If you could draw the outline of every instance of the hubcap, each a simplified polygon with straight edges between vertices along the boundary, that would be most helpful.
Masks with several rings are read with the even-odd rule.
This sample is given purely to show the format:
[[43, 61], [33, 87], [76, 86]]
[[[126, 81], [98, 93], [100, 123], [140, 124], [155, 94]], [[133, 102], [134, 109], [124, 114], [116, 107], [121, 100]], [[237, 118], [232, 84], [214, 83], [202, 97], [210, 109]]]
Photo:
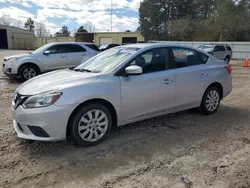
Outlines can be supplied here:
[[36, 71], [32, 68], [27, 68], [23, 71], [23, 75], [26, 80], [27, 78], [27, 80], [32, 78], [36, 76]]
[[213, 90], [209, 92], [206, 99], [206, 107], [208, 111], [213, 112], [218, 107], [220, 98], [219, 93], [215, 90]]
[[97, 110], [92, 110], [83, 115], [78, 125], [78, 132], [81, 138], [86, 141], [90, 142], [94, 142], [98, 140], [104, 136], [108, 128], [108, 118], [106, 114], [103, 111], [99, 110], [95, 109]]

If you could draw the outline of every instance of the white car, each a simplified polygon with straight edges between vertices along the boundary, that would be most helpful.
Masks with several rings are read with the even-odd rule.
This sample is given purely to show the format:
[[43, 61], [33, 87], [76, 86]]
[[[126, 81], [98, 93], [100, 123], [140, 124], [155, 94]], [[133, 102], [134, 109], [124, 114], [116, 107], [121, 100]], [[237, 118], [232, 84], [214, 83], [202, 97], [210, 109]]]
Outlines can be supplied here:
[[181, 45], [159, 44], [132, 44], [113, 48], [103, 52], [85, 62], [74, 69], [70, 69], [60, 70], [33, 78], [24, 83], [15, 91], [12, 103], [13, 124], [18, 136], [25, 139], [45, 141], [65, 140], [68, 136], [74, 142], [78, 144], [87, 146], [97, 144], [107, 136], [110, 130], [114, 127], [162, 115], [193, 108], [199, 108], [201, 112], [208, 115], [216, 112], [220, 104], [220, 101], [231, 93], [232, 87], [231, 67], [226, 62], [222, 61], [203, 51], [186, 46]]
[[5, 57], [3, 65], [3, 71], [6, 75], [10, 77], [14, 77], [18, 76], [23, 80], [27, 80], [33, 78], [41, 73], [55, 70], [59, 69], [76, 67], [77, 66], [88, 59], [94, 56], [100, 52], [98, 48], [95, 44], [91, 43], [75, 42], [60, 42], [54, 43], [47, 44], [28, 54], [22, 54], [13, 56]]

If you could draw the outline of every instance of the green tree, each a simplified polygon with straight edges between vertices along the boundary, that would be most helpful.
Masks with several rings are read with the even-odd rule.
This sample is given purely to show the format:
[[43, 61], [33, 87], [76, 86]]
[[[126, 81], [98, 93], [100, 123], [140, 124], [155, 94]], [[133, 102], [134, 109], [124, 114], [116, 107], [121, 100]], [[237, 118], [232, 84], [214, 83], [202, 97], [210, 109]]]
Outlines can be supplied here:
[[70, 32], [67, 26], [63, 26], [61, 30], [61, 33], [66, 36], [69, 36], [70, 34]]
[[31, 31], [33, 31], [35, 27], [34, 22], [31, 18], [28, 18], [28, 19], [25, 23], [24, 27]]
[[79, 34], [79, 32], [86, 33], [88, 32], [86, 29], [85, 30], [83, 26], [80, 26], [77, 31]]

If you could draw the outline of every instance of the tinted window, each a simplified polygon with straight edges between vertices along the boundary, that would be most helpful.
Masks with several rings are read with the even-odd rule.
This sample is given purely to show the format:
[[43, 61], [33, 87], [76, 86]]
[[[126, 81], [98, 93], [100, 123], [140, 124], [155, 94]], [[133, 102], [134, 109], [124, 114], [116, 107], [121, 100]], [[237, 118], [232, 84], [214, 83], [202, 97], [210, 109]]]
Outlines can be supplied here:
[[206, 63], [207, 59], [208, 60], [208, 56], [206, 59], [206, 54], [202, 59], [202, 54], [194, 50], [183, 48], [172, 48], [173, 52], [174, 60], [175, 60], [176, 68], [178, 68], [190, 66], [198, 65]]
[[100, 49], [94, 44], [85, 44], [85, 45], [93, 50], [98, 51], [100, 51]]
[[80, 52], [86, 52], [86, 51], [82, 46], [74, 44], [70, 44], [69, 46], [68, 44], [68, 51], [69, 53]]
[[214, 51], [225, 51], [225, 47], [222, 45], [217, 45], [214, 49]]
[[208, 61], [209, 57], [206, 55], [202, 53], [200, 53], [200, 57], [204, 64]]
[[137, 56], [134, 61], [131, 62], [130, 65], [137, 65], [143, 68], [143, 73], [148, 73], [161, 71], [166, 70], [166, 66], [167, 62], [166, 61], [168, 57], [168, 52], [166, 48], [160, 48], [158, 49], [150, 50], [144, 53]]
[[67, 45], [57, 45], [53, 46], [52, 47], [48, 49], [46, 49], [50, 51], [50, 53], [66, 53], [67, 51]]
[[227, 45], [226, 48], [230, 51], [232, 51], [231, 47]]

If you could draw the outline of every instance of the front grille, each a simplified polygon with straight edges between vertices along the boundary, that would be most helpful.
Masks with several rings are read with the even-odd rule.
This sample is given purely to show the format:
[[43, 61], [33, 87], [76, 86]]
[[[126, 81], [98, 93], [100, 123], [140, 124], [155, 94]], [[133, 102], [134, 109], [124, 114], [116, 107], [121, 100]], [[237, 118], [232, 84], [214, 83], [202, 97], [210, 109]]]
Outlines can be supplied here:
[[27, 96], [22, 95], [16, 92], [13, 97], [14, 105], [15, 105], [14, 108], [17, 109], [27, 98]]

